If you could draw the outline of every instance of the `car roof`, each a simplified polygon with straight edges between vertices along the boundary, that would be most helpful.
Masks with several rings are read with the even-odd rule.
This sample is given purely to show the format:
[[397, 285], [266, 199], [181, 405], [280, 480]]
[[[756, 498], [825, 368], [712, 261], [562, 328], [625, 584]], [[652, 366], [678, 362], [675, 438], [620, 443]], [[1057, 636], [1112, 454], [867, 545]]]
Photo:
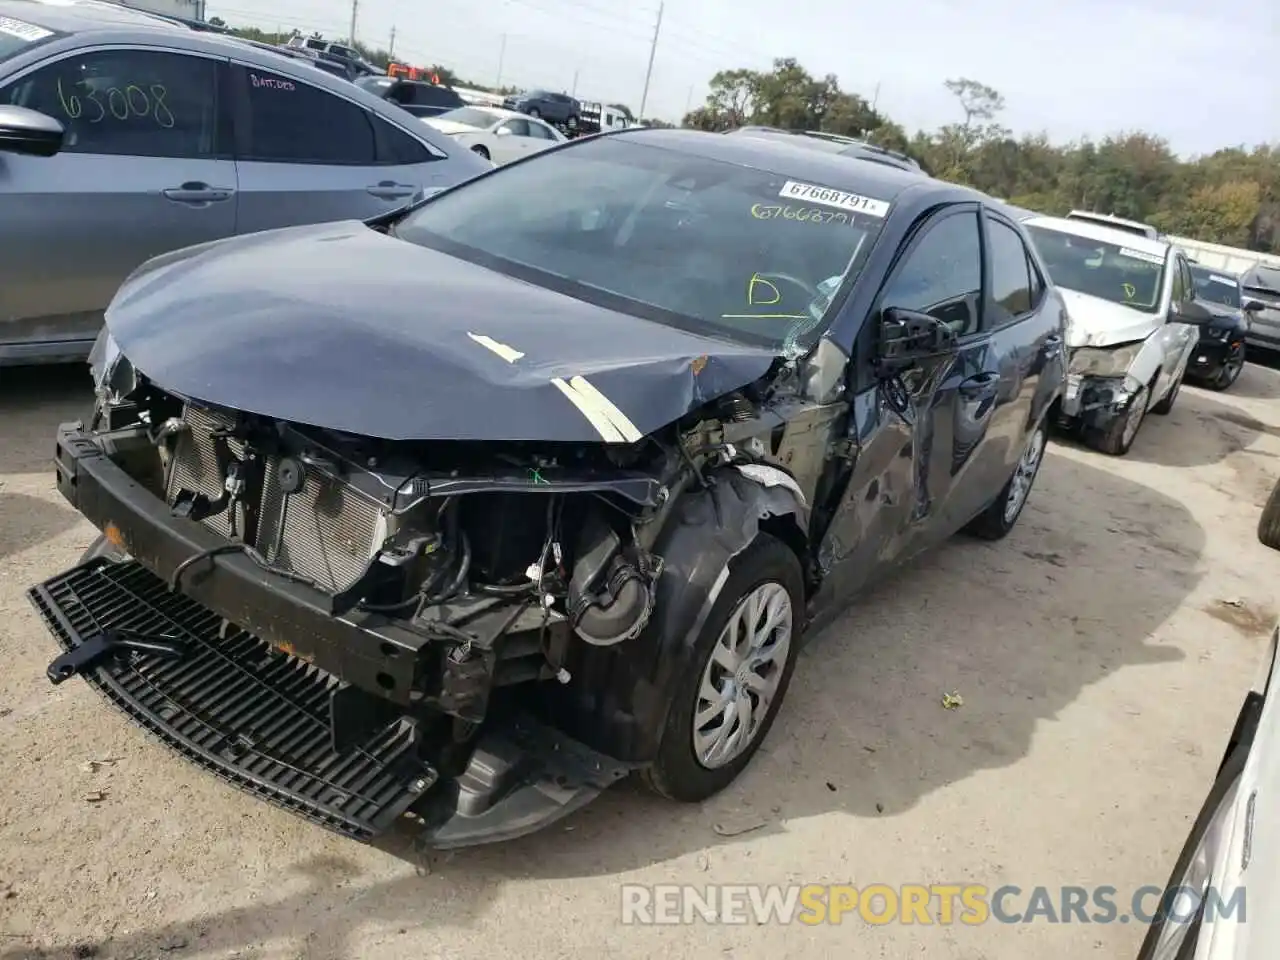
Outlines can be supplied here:
[[1034, 216], [1022, 221], [1027, 226], [1042, 227], [1101, 242], [1116, 244], [1123, 247], [1164, 258], [1173, 247], [1169, 242], [1140, 235], [1119, 228], [1106, 226], [1096, 221], [1045, 216]]
[[1083, 210], [1071, 210], [1068, 219], [1089, 219], [1099, 221], [1108, 221], [1118, 224], [1123, 224], [1127, 226], [1144, 230], [1156, 231], [1155, 227], [1148, 223], [1119, 217], [1115, 215]]
[[973, 189], [924, 176], [917, 170], [907, 170], [885, 164], [860, 162], [848, 156], [814, 149], [776, 138], [744, 136], [739, 137], [684, 129], [662, 129], [642, 127], [613, 132], [604, 135], [634, 138], [639, 142], [724, 162], [728, 162], [891, 202], [907, 189], [928, 190], [941, 200], [991, 202], [985, 195]]
[[11, 16], [54, 31], [73, 34], [105, 29], [133, 28], [172, 31], [190, 31], [189, 27], [178, 21], [115, 3], [103, 2], [99, 0], [59, 0], [55, 4], [41, 0], [0, 0], [0, 15]]

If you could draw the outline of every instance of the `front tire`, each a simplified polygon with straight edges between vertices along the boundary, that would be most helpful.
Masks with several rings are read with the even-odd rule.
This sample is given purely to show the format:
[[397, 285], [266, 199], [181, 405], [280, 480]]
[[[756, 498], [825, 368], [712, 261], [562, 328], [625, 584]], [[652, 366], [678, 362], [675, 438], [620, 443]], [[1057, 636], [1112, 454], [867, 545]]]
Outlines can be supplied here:
[[1126, 412], [1122, 415], [1117, 417], [1101, 431], [1095, 431], [1092, 437], [1093, 446], [1101, 452], [1114, 456], [1124, 456], [1129, 452], [1147, 412], [1149, 397], [1148, 388], [1144, 386], [1134, 395]]
[[491, 155], [487, 148], [483, 145], [477, 144], [470, 149], [485, 160], [491, 161]]
[[656, 760], [641, 775], [647, 786], [658, 794], [680, 802], [700, 802], [726, 788], [745, 769], [766, 736], [778, 712], [794, 670], [804, 612], [804, 593], [801, 567], [794, 553], [781, 541], [762, 533], [737, 559], [695, 642], [691, 666], [677, 682]]
[[972, 535], [990, 541], [1002, 539], [1013, 529], [1028, 499], [1042, 462], [1047, 443], [1047, 432], [1044, 424], [1039, 424], [1029, 437], [1014, 473], [991, 505], [968, 524], [965, 530]]
[[1246, 348], [1242, 347], [1238, 358], [1227, 361], [1214, 377], [1205, 382], [1205, 386], [1214, 391], [1219, 392], [1226, 391], [1237, 381], [1243, 370], [1246, 360]]
[[1185, 372], [1183, 373], [1172, 386], [1165, 396], [1157, 403], [1151, 406], [1150, 413], [1158, 415], [1166, 415], [1170, 413], [1178, 396]]

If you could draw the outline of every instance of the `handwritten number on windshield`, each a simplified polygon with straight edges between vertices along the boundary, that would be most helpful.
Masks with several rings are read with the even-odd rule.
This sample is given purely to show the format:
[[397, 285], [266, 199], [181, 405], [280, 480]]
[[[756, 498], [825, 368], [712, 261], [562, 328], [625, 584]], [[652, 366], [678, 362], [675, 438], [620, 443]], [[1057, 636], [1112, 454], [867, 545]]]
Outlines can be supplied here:
[[1126, 299], [1131, 300], [1136, 296], [1136, 289], [1133, 284], [1126, 282], [1122, 284], [1122, 286]]
[[166, 129], [174, 128], [175, 119], [167, 103], [167, 86], [152, 83], [146, 91], [140, 85], [130, 84], [123, 87], [113, 86], [104, 91], [94, 89], [87, 80], [77, 81], [70, 85], [70, 92], [65, 88], [62, 79], [58, 78], [56, 85], [60, 103], [65, 115], [72, 120], [83, 118], [90, 124], [97, 124], [109, 116], [122, 121], [135, 117], [143, 119], [150, 118], [159, 126]]
[[774, 283], [754, 272], [748, 283], [747, 302], [749, 306], [760, 305], [765, 306], [778, 304], [782, 299], [780, 291]]
[[843, 212], [826, 211], [815, 208], [794, 208], [789, 205], [784, 205], [756, 203], [749, 209], [753, 218], [765, 220], [780, 219], [817, 223], [849, 223], [849, 216]]

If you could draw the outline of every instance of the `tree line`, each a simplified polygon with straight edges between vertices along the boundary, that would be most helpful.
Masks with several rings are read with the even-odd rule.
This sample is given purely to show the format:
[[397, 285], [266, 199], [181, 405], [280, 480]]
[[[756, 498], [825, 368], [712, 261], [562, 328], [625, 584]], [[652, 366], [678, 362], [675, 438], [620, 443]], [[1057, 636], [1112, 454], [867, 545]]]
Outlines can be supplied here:
[[913, 157], [932, 175], [973, 187], [1021, 207], [1048, 214], [1063, 214], [1074, 208], [1092, 210], [1150, 223], [1171, 234], [1265, 252], [1280, 252], [1280, 145], [1232, 146], [1186, 161], [1180, 160], [1163, 138], [1137, 130], [1056, 145], [1043, 133], [1015, 137], [999, 120], [1006, 103], [999, 92], [970, 78], [945, 81], [957, 102], [957, 120], [934, 131], [919, 131], [912, 135], [860, 95], [842, 90], [835, 74], [816, 79], [793, 58], [780, 58], [770, 71], [722, 70], [713, 76], [706, 102], [683, 117], [682, 126], [719, 132], [749, 123], [796, 131], [815, 130], [862, 138]]
[[[1280, 145], [1232, 146], [1186, 161], [1180, 160], [1163, 138], [1137, 130], [1056, 145], [1043, 133], [1015, 136], [999, 122], [1005, 98], [989, 86], [965, 77], [944, 82], [957, 104], [957, 120], [936, 130], [911, 134], [859, 94], [842, 90], [835, 74], [815, 78], [795, 58], [778, 58], [767, 72], [742, 68], [719, 71], [712, 77], [705, 103], [684, 116], [680, 126], [717, 133], [752, 123], [794, 131], [815, 130], [860, 138], [909, 155], [933, 176], [970, 186], [1021, 207], [1048, 214], [1063, 214], [1072, 209], [1089, 209], [1150, 223], [1171, 234], [1264, 252], [1280, 253]], [[443, 83], [505, 94], [517, 91], [463, 80], [447, 66], [427, 66]], [[284, 44], [299, 31], [280, 34], [249, 28], [232, 28], [237, 35], [272, 44]], [[389, 50], [352, 43], [368, 61], [383, 69], [394, 59]], [[649, 126], [674, 126], [656, 119], [645, 119]], [[612, 104], [630, 116], [635, 116], [625, 104]]]

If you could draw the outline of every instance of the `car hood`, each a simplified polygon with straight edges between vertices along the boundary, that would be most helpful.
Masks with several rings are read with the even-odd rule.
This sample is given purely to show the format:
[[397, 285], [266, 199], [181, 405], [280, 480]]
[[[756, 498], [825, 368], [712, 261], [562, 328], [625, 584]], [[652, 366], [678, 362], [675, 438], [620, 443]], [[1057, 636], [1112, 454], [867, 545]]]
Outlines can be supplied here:
[[561, 442], [631, 442], [670, 423], [696, 407], [765, 376], [778, 355], [773, 350], [708, 338], [594, 305], [377, 232], [357, 220], [275, 230], [189, 248], [152, 259], [127, 280], [106, 312], [107, 329], [129, 362], [159, 386], [181, 396], [265, 416], [383, 439], [514, 440]]
[[1060, 288], [1069, 316], [1067, 338], [1069, 347], [1102, 347], [1145, 339], [1162, 325], [1158, 314], [1145, 314], [1134, 309], [1070, 289]]

